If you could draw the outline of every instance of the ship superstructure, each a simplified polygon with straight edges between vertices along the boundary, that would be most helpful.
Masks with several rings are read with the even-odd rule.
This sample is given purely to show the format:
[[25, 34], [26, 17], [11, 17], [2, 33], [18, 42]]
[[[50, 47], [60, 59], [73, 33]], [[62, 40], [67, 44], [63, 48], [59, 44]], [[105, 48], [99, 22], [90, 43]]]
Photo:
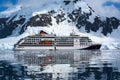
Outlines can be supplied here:
[[88, 38], [90, 37], [83, 37], [78, 35], [70, 34], [70, 36], [57, 36], [53, 34], [47, 34], [46, 32], [42, 31], [41, 30], [40, 34], [35, 35], [31, 36], [28, 36], [20, 40], [15, 46], [15, 50], [29, 50], [29, 49], [33, 50], [31, 49], [35, 50], [48, 49], [52, 50], [63, 49], [100, 49], [101, 45], [102, 44], [97, 44], [93, 43], [91, 39]]

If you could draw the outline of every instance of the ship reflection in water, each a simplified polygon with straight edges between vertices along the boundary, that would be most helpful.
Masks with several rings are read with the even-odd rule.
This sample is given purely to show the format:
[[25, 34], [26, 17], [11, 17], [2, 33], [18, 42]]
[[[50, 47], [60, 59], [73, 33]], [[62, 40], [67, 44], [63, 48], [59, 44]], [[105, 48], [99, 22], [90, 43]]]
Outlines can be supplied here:
[[[90, 51], [84, 50], [86, 51], [82, 50], [59, 50], [57, 51], [25, 51], [19, 52], [5, 51], [1, 51], [0, 56], [0, 80], [120, 80], [120, 51], [99, 51], [101, 50], [94, 51], [88, 50]], [[9, 57], [10, 55], [10, 59]]]

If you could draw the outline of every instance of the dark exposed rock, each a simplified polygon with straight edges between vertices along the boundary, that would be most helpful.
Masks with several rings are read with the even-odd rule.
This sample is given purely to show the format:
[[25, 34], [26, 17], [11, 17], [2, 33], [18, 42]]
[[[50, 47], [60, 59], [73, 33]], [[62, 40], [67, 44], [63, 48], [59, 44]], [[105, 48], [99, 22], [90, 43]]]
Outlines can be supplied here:
[[38, 26], [44, 27], [45, 26], [52, 25], [51, 20], [52, 22], [51, 15], [46, 13], [47, 14], [42, 14], [34, 16], [29, 19], [30, 20], [26, 22], [26, 20], [25, 16], [22, 16], [22, 15], [18, 17], [20, 18], [16, 20], [15, 18], [19, 16], [16, 15], [12, 16], [13, 17], [4, 18], [0, 18], [0, 38], [4, 38], [11, 35], [14, 30], [18, 27], [20, 26], [21, 28], [21, 30], [18, 30], [18, 33], [21, 34], [27, 29], [27, 26], [35, 26], [33, 27]]
[[68, 1], [66, 0], [64, 1], [65, 5], [67, 5], [72, 1]]
[[105, 23], [104, 21], [104, 25], [102, 33], [105, 35], [107, 35], [107, 33], [111, 33], [112, 31], [112, 27], [110, 18], [107, 17]]
[[[91, 15], [93, 14], [94, 10], [88, 5], [86, 6], [88, 6], [90, 10], [89, 11], [91, 12], [87, 13], [83, 12], [80, 6], [78, 9], [75, 9], [71, 12], [64, 12], [65, 9], [64, 8], [59, 10], [59, 14], [58, 12], [54, 10], [48, 11], [48, 13], [41, 14], [35, 15], [37, 16], [33, 16], [29, 19], [26, 19], [25, 15], [20, 15], [19, 17], [16, 13], [16, 15], [5, 18], [0, 18], [0, 38], [4, 38], [11, 35], [13, 31], [17, 28], [19, 28], [18, 33], [21, 34], [27, 29], [27, 26], [36, 27], [40, 27], [51, 26], [52, 24], [52, 17], [56, 19], [56, 23], [59, 25], [62, 22], [66, 20], [69, 22], [67, 23], [74, 23], [77, 28], [79, 29], [84, 28], [87, 33], [90, 33], [91, 31], [96, 32], [100, 29], [102, 30], [101, 33], [106, 36], [107, 34], [111, 34], [114, 30], [114, 29], [118, 29], [118, 28], [120, 24], [120, 20], [114, 17], [107, 17], [103, 20], [102, 21], [101, 17], [96, 16], [93, 20], [95, 20], [91, 22], [90, 19], [89, 21]], [[74, 4], [79, 1], [81, 0], [74, 0], [72, 1], [68, 0], [64, 0], [64, 4], [69, 6], [70, 2], [74, 2]]]
[[25, 23], [22, 27], [19, 33], [20, 34], [21, 34], [27, 29], [28, 23]]
[[60, 14], [56, 14], [58, 15], [54, 17], [56, 20], [57, 24], [59, 24], [59, 23], [64, 21], [65, 19], [66, 21], [65, 14], [65, 13], [61, 11], [61, 13]]
[[24, 23], [26, 19], [24, 18], [22, 18], [19, 20], [13, 21], [17, 24], [23, 24]]
[[79, 0], [75, 0], [72, 2], [76, 3], [77, 1], [81, 1]]
[[52, 22], [51, 16], [48, 14], [39, 14], [41, 15], [32, 16], [34, 17], [30, 18], [30, 22], [29, 20], [28, 25], [33, 26], [39, 26], [44, 27], [45, 26], [52, 25], [51, 20]]
[[96, 16], [94, 19], [93, 25], [91, 22], [92, 26], [91, 24], [91, 29], [92, 31], [97, 32], [98, 29], [99, 31], [99, 29], [102, 25], [101, 26], [101, 21], [99, 17]]
[[56, 13], [55, 10], [52, 10], [47, 12], [49, 13], [47, 14], [52, 15]]
[[91, 29], [92, 23], [88, 21], [86, 23], [85, 29], [87, 33], [89, 33]]
[[109, 32], [111, 34], [113, 31], [113, 29], [117, 29], [120, 24], [120, 20], [118, 20], [118, 19], [114, 17], [109, 17], [111, 18], [105, 17], [107, 18], [103, 21], [102, 19], [101, 21], [101, 18], [96, 16], [94, 19], [94, 22], [93, 23], [89, 21], [89, 17], [93, 14], [91, 12], [89, 13], [85, 13], [83, 12], [82, 14], [81, 8], [74, 10], [67, 16], [71, 19], [69, 21], [76, 23], [76, 28], [77, 26], [79, 30], [81, 27], [84, 27], [87, 33], [89, 33], [91, 31], [97, 32], [101, 26], [102, 28], [102, 32], [100, 33], [104, 33], [102, 34], [106, 36]]
[[9, 18], [8, 20], [8, 24], [12, 22], [17, 16], [18, 15], [14, 15], [14, 16]]
[[117, 29], [120, 24], [120, 20], [116, 19], [118, 18], [112, 17], [111, 16], [111, 21], [112, 25], [111, 23], [113, 29]]
[[6, 22], [8, 18], [0, 18], [0, 30], [2, 30], [6, 24]]
[[4, 38], [12, 34], [13, 30], [19, 26], [20, 25], [24, 24], [25, 20], [25, 18], [22, 18], [18, 20], [14, 20], [17, 16], [16, 15], [14, 16], [10, 18], [11, 17], [7, 18], [1, 18], [0, 21], [0, 27], [1, 25], [0, 30], [0, 38]]

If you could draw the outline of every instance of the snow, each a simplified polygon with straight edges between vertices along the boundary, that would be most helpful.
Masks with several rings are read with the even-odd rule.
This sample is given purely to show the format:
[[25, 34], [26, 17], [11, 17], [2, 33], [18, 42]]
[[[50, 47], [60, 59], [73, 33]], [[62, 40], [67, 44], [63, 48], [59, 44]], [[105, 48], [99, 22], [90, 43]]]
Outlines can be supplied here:
[[113, 38], [118, 39], [119, 43], [120, 42], [119, 37], [120, 39], [120, 26], [117, 27], [119, 28], [114, 30], [113, 28], [113, 32], [110, 34], [106, 36], [108, 36]]
[[[67, 20], [58, 24], [57, 25], [56, 20], [53, 16], [52, 19], [52, 27], [51, 25], [43, 27], [39, 26], [35, 27], [33, 26], [28, 26], [26, 30], [23, 34], [19, 35], [19, 33], [18, 33], [21, 28], [21, 26], [18, 27], [13, 31], [12, 36], [6, 37], [8, 38], [0, 39], [0, 50], [4, 50], [2, 51], [0, 51], [1, 57], [0, 55], [0, 60], [15, 60], [15, 58], [14, 54], [12, 54], [8, 53], [4, 54], [4, 51], [11, 50], [13, 49], [15, 44], [22, 38], [26, 37], [27, 36], [38, 34], [41, 30], [45, 31], [50, 34], [52, 33], [57, 35], [58, 36], [69, 36], [72, 31], [74, 30], [76, 33], [77, 34], [81, 36], [87, 36], [93, 41], [96, 43], [98, 43], [102, 44], [101, 50], [113, 50], [120, 49], [120, 40], [119, 42], [120, 36], [119, 38], [120, 32], [120, 25], [119, 28], [115, 30], [110, 34], [106, 36], [101, 35], [101, 27], [98, 31], [98, 32], [85, 33], [85, 29], [83, 28], [80, 29], [82, 30], [78, 30], [73, 23], [68, 23]], [[42, 4], [41, 2], [40, 4], [33, 8], [29, 6], [29, 8], [27, 7], [23, 8], [20, 6], [19, 6], [15, 8], [10, 10], [10, 9], [4, 12], [0, 13], [0, 15], [13, 15], [14, 17], [14, 14], [22, 15], [26, 15], [24, 16], [28, 19], [26, 21], [32, 16], [34, 16], [40, 14], [47, 13], [47, 11], [49, 11], [53, 9], [58, 10], [58, 7], [59, 9], [61, 5], [60, 4], [62, 0], [52, 0], [52, 2], [47, 0], [44, 0]], [[75, 69], [70, 66], [70, 64], [50, 64], [46, 66], [45, 66], [43, 71], [41, 72], [44, 73], [54, 73], [53, 76], [53, 78], [57, 78], [59, 72], [61, 78], [66, 78], [68, 77], [68, 73], [70, 73], [74, 71], [72, 70], [76, 71], [76, 67]], [[118, 68], [119, 64], [119, 60], [116, 60], [120, 58], [119, 55], [119, 53], [114, 54], [114, 55], [108, 52], [104, 52], [99, 56], [95, 57], [94, 55], [89, 61], [90, 67], [103, 67], [103, 61], [112, 62], [112, 65], [116, 67], [117, 66]], [[78, 9], [76, 8], [82, 7], [82, 12], [89, 13], [90, 11], [88, 6], [85, 2], [81, 1], [82, 2], [77, 2], [76, 5], [73, 5], [73, 3], [71, 3], [64, 8], [65, 12], [65, 13], [70, 12], [74, 9]], [[29, 65], [28, 67], [28, 71], [40, 71], [41, 66], [36, 66], [32, 65], [32, 66]], [[89, 21], [93, 22], [94, 21], [94, 17], [97, 16], [94, 12], [93, 15], [90, 16]], [[89, 79], [94, 79], [94, 74], [92, 74]], [[39, 57], [41, 57], [45, 56], [44, 54], [40, 54]], [[24, 79], [27, 80], [32, 80], [30, 79]], [[63, 7], [66, 5], [62, 5]], [[50, 3], [49, 4], [49, 5], [46, 4]], [[42, 7], [43, 5], [44, 7], [44, 8]], [[36, 19], [39, 20], [39, 19], [40, 18]], [[39, 5], [39, 10], [38, 8]], [[15, 18], [16, 19], [19, 17]], [[8, 21], [9, 22], [10, 18]], [[64, 79], [66, 80], [68, 79]], [[104, 54], [105, 53], [107, 54]]]
[[86, 3], [83, 1], [78, 1], [75, 6], [75, 9], [79, 9], [81, 6], [82, 12], [89, 13], [90, 13], [89, 7], [88, 7], [87, 3]]
[[54, 9], [55, 10], [61, 5], [62, 1], [63, 0], [56, 0], [58, 1], [54, 0], [49, 0], [51, 1], [46, 0], [42, 1], [36, 0], [33, 1], [35, 2], [31, 1], [28, 2], [27, 0], [27, 2], [25, 1], [24, 0], [22, 4], [18, 3], [17, 5], [12, 6], [5, 11], [1, 12], [0, 13], [1, 16], [0, 17], [7, 17], [17, 14], [18, 16], [20, 15], [24, 15], [27, 17], [25, 18], [30, 18], [32, 15], [35, 16], [35, 14], [39, 13], [40, 11], [40, 13], [45, 11], [49, 11]]
[[100, 17], [94, 12], [91, 13], [93, 14], [89, 17], [88, 21], [92, 23], [93, 23], [96, 16]]
[[26, 37], [27, 35], [28, 37], [30, 33], [31, 33], [29, 29], [29, 28], [28, 26], [28, 30], [25, 31], [24, 34], [23, 34], [19, 36], [9, 37], [2, 39], [0, 39], [0, 49], [3, 50], [9, 50], [10, 48], [10, 50], [14, 48], [14, 46], [20, 39]]
[[[85, 34], [85, 29], [81, 28], [81, 30], [78, 30], [73, 23], [68, 23], [67, 20], [64, 21], [58, 24], [57, 25], [56, 20], [53, 16], [52, 19], [52, 27], [51, 25], [43, 27], [40, 26], [36, 27], [32, 26], [28, 26], [26, 31], [21, 35], [17, 36], [20, 33], [18, 33], [21, 28], [21, 26], [20, 26], [13, 31], [12, 36], [6, 37], [8, 38], [0, 39], [0, 49], [6, 50], [7, 49], [12, 49], [14, 48], [14, 44], [16, 44], [20, 39], [30, 35], [34, 35], [39, 33], [41, 29], [42, 30], [43, 30], [49, 33], [49, 34], [53, 33], [57, 35], [58, 36], [69, 36], [69, 35], [73, 30], [78, 34], [81, 36], [88, 36], [93, 41], [97, 43], [101, 43], [102, 44], [102, 48], [100, 49], [120, 49], [120, 42], [118, 38], [120, 34], [119, 32], [120, 28], [116, 30], [111, 34], [108, 35], [108, 37], [101, 35], [101, 29], [97, 32], [97, 36], [95, 32], [91, 32], [90, 34], [86, 33]], [[38, 14], [46, 13], [46, 12], [54, 9], [54, 10], [59, 12], [60, 11], [59, 9], [65, 10], [64, 11], [65, 13], [70, 12], [74, 9], [81, 7], [82, 11], [82, 12], [89, 13], [90, 11], [90, 9], [87, 4], [83, 1], [79, 1], [75, 4], [74, 5], [72, 1], [68, 6], [63, 5], [62, 0], [53, 0], [47, 1], [49, 0], [45, 0], [40, 3], [36, 5], [33, 2], [33, 5], [29, 4], [28, 6], [27, 4], [21, 5], [15, 5], [14, 7], [10, 8], [6, 11], [0, 13], [2, 15], [10, 15], [14, 16], [14, 14], [21, 15], [25, 15], [26, 21], [27, 22], [31, 16], [34, 16]], [[90, 21], [93, 22], [93, 18], [97, 15], [95, 13], [90, 17]], [[16, 19], [19, 17], [14, 18]]]
[[[10, 7], [8, 10], [7, 10], [0, 13], [0, 15], [6, 15], [9, 16], [15, 12], [19, 11], [20, 9], [21, 11], [21, 5], [17, 5], [17, 6], [11, 9]], [[0, 16], [1, 17], [3, 16]]]
[[79, 32], [79, 31], [73, 24], [69, 23], [66, 21], [62, 22], [59, 24], [57, 24], [55, 19], [53, 17], [52, 20], [53, 25], [51, 26], [42, 27], [38, 26], [39, 27], [34, 27], [28, 26], [27, 29], [22, 35], [14, 37], [9, 37], [2, 39], [0, 39], [0, 49], [12, 49], [14, 48], [14, 44], [16, 44], [20, 39], [25, 37], [28, 36], [37, 34], [42, 30], [48, 32], [50, 34], [52, 33], [57, 35], [58, 36], [69, 36], [72, 31], [74, 30], [76, 33], [77, 34], [79, 34], [81, 36], [87, 36], [93, 41], [97, 43], [101, 43], [103, 45], [101, 49], [119, 49], [120, 47], [120, 43], [118, 42], [116, 42], [116, 40], [110, 37], [100, 36], [99, 37], [97, 36], [91, 35], [93, 34], [83, 33]]
[[67, 13], [73, 11], [73, 10], [78, 8], [81, 7], [83, 12], [89, 13], [90, 11], [88, 5], [83, 1], [78, 1], [75, 5], [72, 0], [70, 4], [66, 6], [67, 5], [63, 4], [63, 0], [49, 0], [51, 1], [46, 0], [42, 1], [36, 0], [33, 1], [35, 2], [31, 1], [30, 2], [26, 1], [22, 1], [24, 2], [21, 4], [20, 3], [9, 8], [5, 11], [1, 12], [0, 13], [1, 16], [0, 17], [2, 17], [6, 16], [6, 17], [16, 14], [19, 16], [20, 15], [25, 15], [27, 19], [28, 18], [31, 18], [29, 17], [34, 16], [40, 13], [42, 13], [50, 11], [54, 9], [56, 11], [60, 9], [65, 9], [63, 10]]
[[33, 12], [32, 15], [33, 16], [45, 13], [49, 12], [46, 10], [44, 10], [42, 11]]

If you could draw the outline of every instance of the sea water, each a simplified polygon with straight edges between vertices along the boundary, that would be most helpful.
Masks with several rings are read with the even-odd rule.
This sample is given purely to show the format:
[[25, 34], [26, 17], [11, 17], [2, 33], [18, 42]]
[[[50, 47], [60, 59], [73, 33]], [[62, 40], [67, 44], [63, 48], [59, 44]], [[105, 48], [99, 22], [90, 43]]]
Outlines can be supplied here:
[[120, 50], [51, 50], [33, 51], [17, 51], [4, 50], [0, 51], [0, 80], [120, 80]]

